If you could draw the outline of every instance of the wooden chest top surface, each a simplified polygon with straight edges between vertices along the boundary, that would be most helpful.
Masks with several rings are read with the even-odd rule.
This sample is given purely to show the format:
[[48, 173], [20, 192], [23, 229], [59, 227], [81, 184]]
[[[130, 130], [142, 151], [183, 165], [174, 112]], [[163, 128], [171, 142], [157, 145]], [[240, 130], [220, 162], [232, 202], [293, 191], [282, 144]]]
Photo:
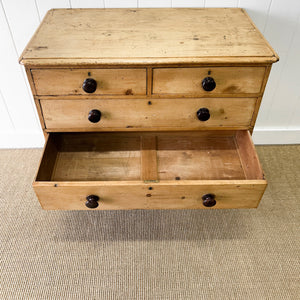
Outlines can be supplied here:
[[54, 9], [49, 11], [40, 26], [20, 57], [20, 63], [27, 65], [69, 65], [92, 64], [122, 64], [126, 65], [135, 64], [176, 64], [187, 63], [191, 64], [228, 63], [271, 63], [279, 60], [277, 55], [257, 29], [243, 9], [237, 8], [168, 8], [164, 9]]

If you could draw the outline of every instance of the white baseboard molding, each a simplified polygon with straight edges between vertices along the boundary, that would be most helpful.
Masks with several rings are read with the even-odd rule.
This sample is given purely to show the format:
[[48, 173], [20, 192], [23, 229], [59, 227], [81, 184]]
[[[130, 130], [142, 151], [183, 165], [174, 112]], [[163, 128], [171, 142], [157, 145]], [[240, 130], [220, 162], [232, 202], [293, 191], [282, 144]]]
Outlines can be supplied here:
[[18, 132], [14, 132], [0, 132], [0, 147], [1, 149], [14, 148], [40, 148], [44, 146], [44, 137], [42, 131], [19, 132]]
[[[38, 148], [43, 147], [44, 143], [44, 137], [41, 131], [34, 131], [30, 132], [0, 132], [0, 148], [4, 149], [7, 148]], [[256, 145], [273, 144], [300, 144], [300, 128], [295, 130], [287, 129], [261, 129], [259, 128], [254, 130], [253, 136], [253, 140]]]
[[300, 128], [292, 129], [261, 129], [259, 128], [254, 130], [253, 134], [253, 138], [254, 144], [258, 145], [273, 144], [300, 144]]

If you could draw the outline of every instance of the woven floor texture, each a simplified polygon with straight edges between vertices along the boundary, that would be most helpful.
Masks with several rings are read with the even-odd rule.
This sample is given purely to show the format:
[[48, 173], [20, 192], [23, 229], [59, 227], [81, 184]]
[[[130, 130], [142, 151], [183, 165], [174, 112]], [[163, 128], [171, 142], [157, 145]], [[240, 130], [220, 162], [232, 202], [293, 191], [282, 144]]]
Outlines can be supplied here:
[[0, 150], [0, 277], [0, 299], [173, 299], [300, 299], [299, 263], [300, 243], [299, 229], [300, 225], [300, 145], [290, 146], [261, 146], [257, 148], [269, 185], [258, 209], [227, 210], [107, 211], [42, 211], [31, 186], [41, 153], [41, 149], [11, 150]]

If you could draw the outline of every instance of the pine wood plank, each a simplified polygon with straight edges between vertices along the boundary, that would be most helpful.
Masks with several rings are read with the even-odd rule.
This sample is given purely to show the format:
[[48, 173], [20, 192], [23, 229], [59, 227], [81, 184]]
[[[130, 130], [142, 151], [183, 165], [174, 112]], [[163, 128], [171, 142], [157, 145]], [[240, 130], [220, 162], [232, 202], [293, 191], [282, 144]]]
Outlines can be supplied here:
[[187, 181], [179, 183], [169, 182], [148, 184], [140, 182], [139, 183], [133, 182], [114, 183], [108, 182], [82, 182], [72, 183], [56, 182], [51, 185], [42, 182], [34, 184], [34, 189], [39, 199], [43, 209], [52, 210], [87, 210], [85, 203], [87, 196], [92, 194], [100, 196], [99, 205], [95, 210], [142, 209], [207, 209], [202, 203], [201, 197], [206, 193], [215, 193], [217, 205], [208, 209], [221, 208], [253, 208], [257, 207], [265, 189], [266, 185], [265, 180], [242, 180], [228, 181], [217, 180], [213, 181]]
[[138, 180], [140, 177], [140, 153], [139, 149], [128, 151], [120, 150], [116, 151], [101, 152], [94, 150], [86, 151], [60, 152], [57, 158], [56, 167], [52, 177], [52, 181], [65, 181], [63, 180], [86, 181], [98, 180], [105, 181]]
[[[47, 132], [45, 130], [45, 124], [43, 115], [40, 103], [40, 101], [38, 98], [34, 97], [35, 106], [38, 114], [39, 119], [43, 132], [45, 138], [45, 140], [47, 136]], [[33, 95], [35, 95], [36, 91], [35, 92], [35, 87], [31, 72], [30, 73], [30, 68], [27, 68], [26, 66], [25, 70], [30, 87], [31, 90]]]
[[[182, 99], [113, 99], [91, 100], [40, 100], [46, 125], [47, 130], [60, 129], [61, 131], [82, 129], [100, 131], [112, 129], [119, 130], [153, 130], [153, 128], [193, 129], [208, 129], [216, 128], [227, 129], [231, 127], [240, 128], [249, 128], [257, 98], [190, 98]], [[204, 107], [208, 108], [210, 112], [210, 119], [204, 122], [199, 121], [195, 112]], [[88, 114], [92, 109], [96, 109], [102, 112], [101, 119], [98, 123], [91, 123], [88, 119]]]
[[107, 95], [111, 94], [118, 95], [118, 94], [125, 95], [146, 95], [146, 69], [98, 69], [90, 68], [88, 69], [32, 69], [31, 71], [34, 81], [36, 89], [36, 95], [90, 95], [82, 89], [82, 84], [86, 78], [93, 78], [97, 83], [97, 88], [93, 95]]
[[52, 175], [52, 180], [61, 180], [59, 181], [70, 180], [79, 181], [83, 180], [88, 181], [92, 180], [111, 181], [117, 181], [136, 180], [140, 179], [141, 160], [140, 147], [140, 137], [136, 135], [119, 136], [118, 134], [59, 134], [55, 134], [56, 140], [60, 143], [58, 147], [59, 153], [56, 160], [56, 167]]
[[43, 151], [43, 154], [41, 158], [38, 170], [35, 181], [51, 181], [52, 175], [56, 161], [56, 160], [58, 153], [58, 143], [56, 139], [55, 140], [54, 135], [46, 135], [46, 140]]
[[239, 152], [240, 157], [243, 168], [244, 171], [247, 179], [264, 179], [264, 175], [253, 143], [249, 132], [247, 131], [237, 131], [235, 137], [237, 145], [237, 149]]
[[273, 65], [270, 65], [267, 67], [266, 68], [262, 85], [261, 92], [262, 92], [262, 96], [257, 98], [257, 100], [254, 111], [253, 116], [251, 121], [251, 125], [250, 132], [252, 135], [253, 129], [254, 128], [257, 118], [258, 114], [262, 99], [264, 91], [265, 91], [266, 86], [269, 76], [272, 66]]
[[[223, 97], [229, 94], [257, 93], [261, 93], [262, 85], [265, 73], [265, 67], [210, 67], [206, 68], [153, 68], [153, 94], [183, 94], [196, 96], [200, 96], [221, 94]], [[205, 91], [202, 87], [202, 80], [206, 77], [212, 77], [216, 83], [215, 89], [209, 92]]]
[[105, 63], [112, 64], [153, 63], [166, 62], [179, 63], [216, 62], [216, 60], [242, 62], [274, 62], [278, 60], [278, 56], [271, 48], [266, 41], [245, 15], [242, 9], [236, 8], [204, 8], [168, 8], [164, 9], [55, 9], [49, 11], [39, 29], [24, 51], [20, 58], [20, 62], [24, 64], [37, 64], [41, 63], [58, 64], [65, 63], [72, 64], [91, 63], [98, 64]]
[[141, 180], [146, 181], [156, 181], [158, 180], [157, 159], [157, 148], [156, 150], [157, 144], [156, 137], [155, 135], [151, 136], [143, 136], [142, 134], [141, 139]]
[[162, 180], [196, 180], [239, 179], [245, 179], [242, 165], [235, 144], [234, 137], [201, 137], [193, 139], [179, 134], [177, 136], [163, 137], [158, 136], [157, 147], [157, 151], [159, 179]]

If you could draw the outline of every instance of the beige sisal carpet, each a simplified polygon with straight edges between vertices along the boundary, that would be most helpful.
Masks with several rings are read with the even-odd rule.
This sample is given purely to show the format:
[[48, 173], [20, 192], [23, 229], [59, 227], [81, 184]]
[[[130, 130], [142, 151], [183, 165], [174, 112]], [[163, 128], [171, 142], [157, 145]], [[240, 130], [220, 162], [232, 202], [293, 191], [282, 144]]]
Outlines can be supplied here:
[[300, 245], [300, 145], [298, 146], [263, 146], [257, 147], [259, 155], [269, 183], [268, 188], [258, 209], [249, 210], [173, 211], [75, 211], [42, 211], [31, 187], [41, 153], [41, 149], [15, 150], [0, 150], [0, 157], [0, 288], [0, 299], [170, 299], [254, 299], [300, 299], [299, 263]]

